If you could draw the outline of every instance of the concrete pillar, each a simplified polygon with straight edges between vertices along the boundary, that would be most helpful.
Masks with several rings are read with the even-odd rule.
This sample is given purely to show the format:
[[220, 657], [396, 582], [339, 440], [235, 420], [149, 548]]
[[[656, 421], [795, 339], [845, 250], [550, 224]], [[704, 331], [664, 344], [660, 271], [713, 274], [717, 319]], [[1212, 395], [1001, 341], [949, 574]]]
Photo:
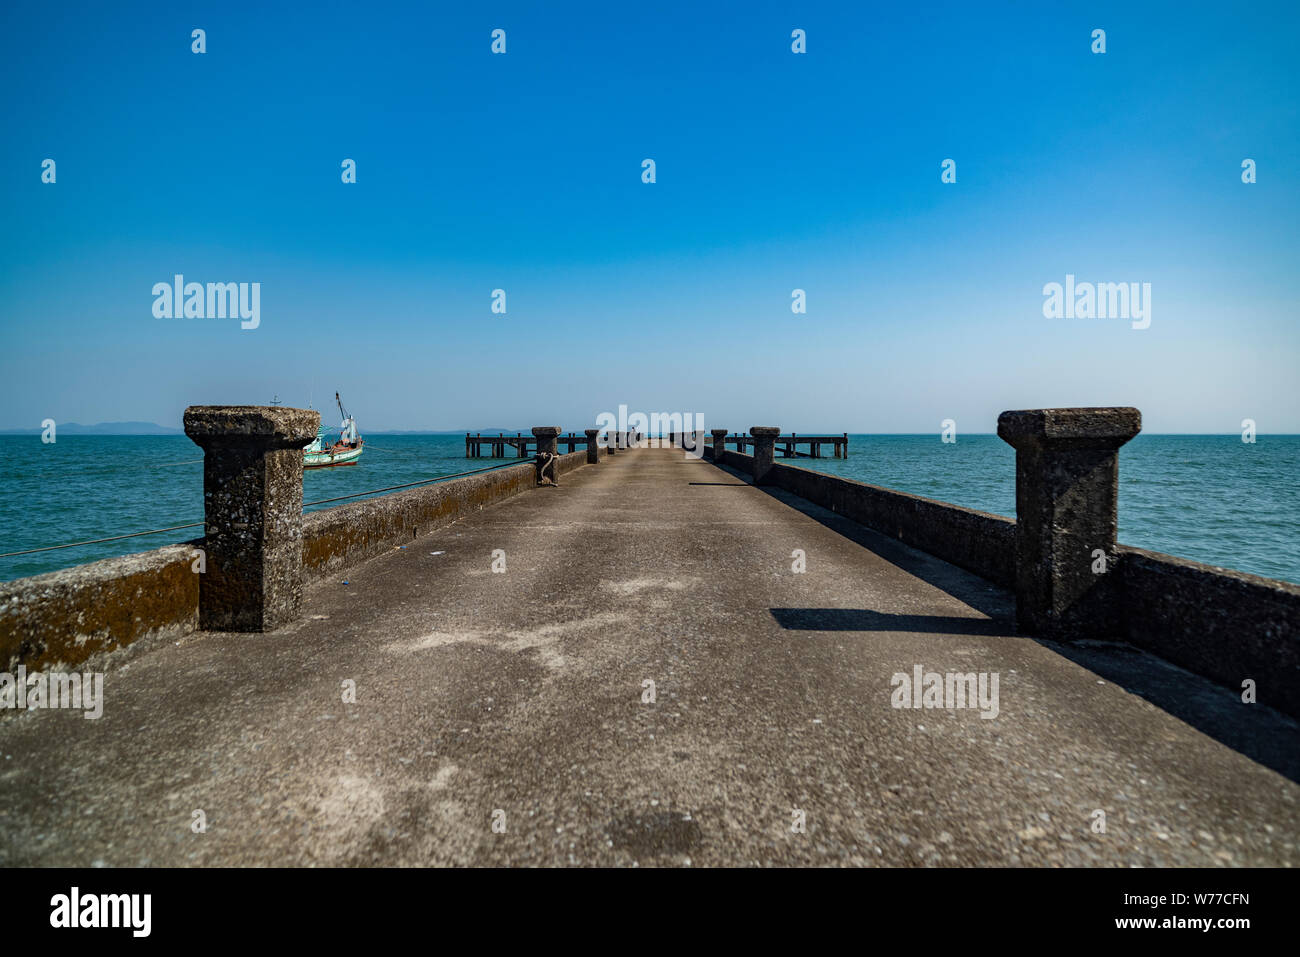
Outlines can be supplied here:
[[184, 432], [204, 450], [205, 570], [199, 581], [199, 628], [212, 631], [251, 632], [271, 631], [299, 617], [303, 590], [302, 559], [303, 447], [314, 439], [321, 419], [317, 411], [283, 407], [235, 406], [193, 406], [184, 411]]
[[713, 445], [713, 462], [721, 462], [725, 448], [725, 441], [728, 430], [722, 429], [712, 429]]
[[767, 476], [774, 465], [775, 449], [775, 441], [781, 430], [776, 427], [757, 427], [750, 428], [750, 434], [753, 438], [753, 474], [754, 484], [758, 485], [765, 484]]
[[536, 453], [549, 452], [558, 455], [558, 436], [560, 432], [560, 427], [533, 427], [531, 431], [536, 440]]
[[[1119, 626], [1108, 576], [1117, 530], [1118, 449], [1141, 430], [1141, 414], [1136, 408], [1080, 408], [1004, 411], [998, 419], [998, 435], [1016, 449], [1016, 570], [1017, 624], [1021, 631], [1064, 640], [1113, 635]], [[1103, 550], [1106, 572], [1092, 553]]]
[[586, 460], [588, 464], [596, 464], [599, 460], [599, 447], [597, 443], [598, 429], [586, 429], [585, 431], [587, 444], [586, 449], [587, 453]]
[[533, 427], [531, 431], [536, 441], [536, 453], [535, 466], [537, 470], [537, 477], [539, 486], [543, 483], [545, 473], [549, 474], [552, 484], [558, 485], [558, 459], [553, 459], [550, 465], [543, 466], [541, 457], [545, 452], [558, 457], [558, 448], [560, 431], [560, 427]]

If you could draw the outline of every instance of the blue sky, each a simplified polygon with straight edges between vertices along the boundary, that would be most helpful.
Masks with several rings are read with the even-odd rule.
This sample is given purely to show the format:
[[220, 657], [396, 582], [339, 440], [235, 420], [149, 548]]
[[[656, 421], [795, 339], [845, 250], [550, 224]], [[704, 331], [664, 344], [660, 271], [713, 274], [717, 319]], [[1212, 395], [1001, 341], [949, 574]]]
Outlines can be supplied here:
[[[773, 424], [798, 431], [930, 432], [952, 417], [962, 432], [990, 432], [1001, 409], [1068, 405], [1138, 405], [1150, 432], [1236, 432], [1247, 416], [1264, 432], [1300, 432], [1300, 156], [1300, 13], [1296, 4], [1030, 4], [951, 5], [783, 4], [322, 4], [310, 12], [222, 2], [9, 8], [0, 38], [0, 65], [9, 99], [0, 179], [6, 227], [0, 237], [0, 426], [37, 427], [41, 421], [151, 420], [176, 426], [186, 404], [328, 401], [339, 389], [364, 430], [590, 424], [601, 410], [700, 411], [711, 428]], [[1152, 326], [1138, 331], [1121, 319], [1044, 319], [1042, 286], [1070, 273], [1086, 281], [1152, 283]], [[262, 323], [153, 317], [151, 287], [179, 272], [195, 282], [260, 281]], [[807, 290], [808, 314], [791, 314], [792, 289]], [[491, 30], [507, 30], [507, 54], [490, 53]], [[190, 53], [193, 28], [206, 29], [208, 53]], [[807, 31], [807, 54], [790, 52], [792, 29]], [[357, 160], [357, 183], [340, 182], [342, 159]], [[1241, 183], [1242, 159], [1257, 161], [1258, 183]], [[490, 312], [494, 288], [507, 290], [507, 314]], [[1092, 29], [1106, 30], [1107, 53], [1090, 52]], [[57, 183], [41, 183], [41, 161], [56, 159]], [[642, 159], [657, 161], [657, 183], [641, 183]], [[939, 182], [945, 158], [957, 161], [957, 183]]]

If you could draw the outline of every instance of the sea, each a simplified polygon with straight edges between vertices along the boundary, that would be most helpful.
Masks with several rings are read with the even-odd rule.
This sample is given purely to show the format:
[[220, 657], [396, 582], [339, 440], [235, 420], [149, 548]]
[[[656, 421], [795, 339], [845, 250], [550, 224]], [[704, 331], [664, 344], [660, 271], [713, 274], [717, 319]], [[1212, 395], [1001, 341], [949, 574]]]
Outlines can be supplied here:
[[[0, 435], [0, 578], [7, 580], [201, 537], [201, 527], [173, 529], [203, 520], [202, 453], [186, 436], [65, 435], [46, 445], [38, 435]], [[1120, 450], [1119, 542], [1300, 584], [1300, 436], [1259, 435], [1252, 445], [1235, 435], [1140, 435]], [[994, 435], [959, 435], [954, 443], [943, 443], [938, 435], [850, 435], [847, 459], [801, 457], [792, 464], [1014, 518], [1014, 450]], [[307, 471], [303, 476], [306, 511], [346, 504], [327, 500], [518, 461], [514, 459], [466, 459], [463, 435], [369, 434], [362, 462], [355, 466]], [[13, 556], [7, 553], [167, 528], [173, 531]]]

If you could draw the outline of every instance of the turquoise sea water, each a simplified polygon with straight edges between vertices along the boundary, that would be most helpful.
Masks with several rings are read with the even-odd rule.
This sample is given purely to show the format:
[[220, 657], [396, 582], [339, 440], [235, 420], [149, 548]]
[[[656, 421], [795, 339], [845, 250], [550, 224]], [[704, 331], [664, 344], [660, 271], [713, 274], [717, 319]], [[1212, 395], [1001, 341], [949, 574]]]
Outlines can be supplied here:
[[[1300, 584], [1300, 436], [1260, 436], [1253, 446], [1235, 436], [1140, 435], [1121, 450], [1119, 522], [1120, 542]], [[48, 446], [37, 436], [0, 436], [0, 553], [202, 521], [202, 452], [185, 436], [64, 436]], [[791, 463], [1003, 515], [1014, 516], [1014, 451], [995, 436], [961, 435], [955, 444], [945, 444], [935, 435], [851, 435], [848, 459], [799, 459]], [[308, 502], [464, 471], [504, 460], [465, 459], [463, 436], [389, 436], [375, 433], [359, 466], [305, 472], [304, 499]], [[152, 536], [0, 559], [0, 579], [10, 579], [198, 537], [201, 527]]]

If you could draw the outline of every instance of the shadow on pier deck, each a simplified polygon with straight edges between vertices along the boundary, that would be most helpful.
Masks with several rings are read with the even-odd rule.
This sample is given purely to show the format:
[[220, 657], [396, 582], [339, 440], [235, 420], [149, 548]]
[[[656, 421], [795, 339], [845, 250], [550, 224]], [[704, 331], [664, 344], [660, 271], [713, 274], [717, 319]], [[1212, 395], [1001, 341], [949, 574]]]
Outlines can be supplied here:
[[[1232, 693], [1140, 653], [1096, 647], [1070, 651], [1014, 633], [1011, 595], [973, 575], [778, 490], [758, 489], [738, 473], [664, 449], [636, 449], [566, 475], [560, 487], [532, 489], [310, 587], [305, 618], [269, 634], [195, 633], [178, 642], [133, 648], [108, 677], [103, 719], [49, 710], [0, 720], [0, 864], [356, 864], [1271, 865], [1300, 863], [1300, 788], [1264, 763], [1296, 777], [1296, 722], [1260, 708], [1244, 730]], [[892, 708], [891, 675], [923, 671], [1000, 674], [999, 712]], [[1169, 713], [1169, 696], [1181, 697], [1230, 748]], [[192, 813], [204, 811], [207, 833], [191, 832]], [[343, 682], [355, 681], [356, 704], [342, 703]], [[796, 549], [806, 556], [806, 572], [791, 570]], [[1106, 812], [1105, 834], [1092, 831], [1098, 809]], [[1116, 683], [1137, 681], [1147, 699]], [[801, 811], [807, 832], [791, 832]]]

